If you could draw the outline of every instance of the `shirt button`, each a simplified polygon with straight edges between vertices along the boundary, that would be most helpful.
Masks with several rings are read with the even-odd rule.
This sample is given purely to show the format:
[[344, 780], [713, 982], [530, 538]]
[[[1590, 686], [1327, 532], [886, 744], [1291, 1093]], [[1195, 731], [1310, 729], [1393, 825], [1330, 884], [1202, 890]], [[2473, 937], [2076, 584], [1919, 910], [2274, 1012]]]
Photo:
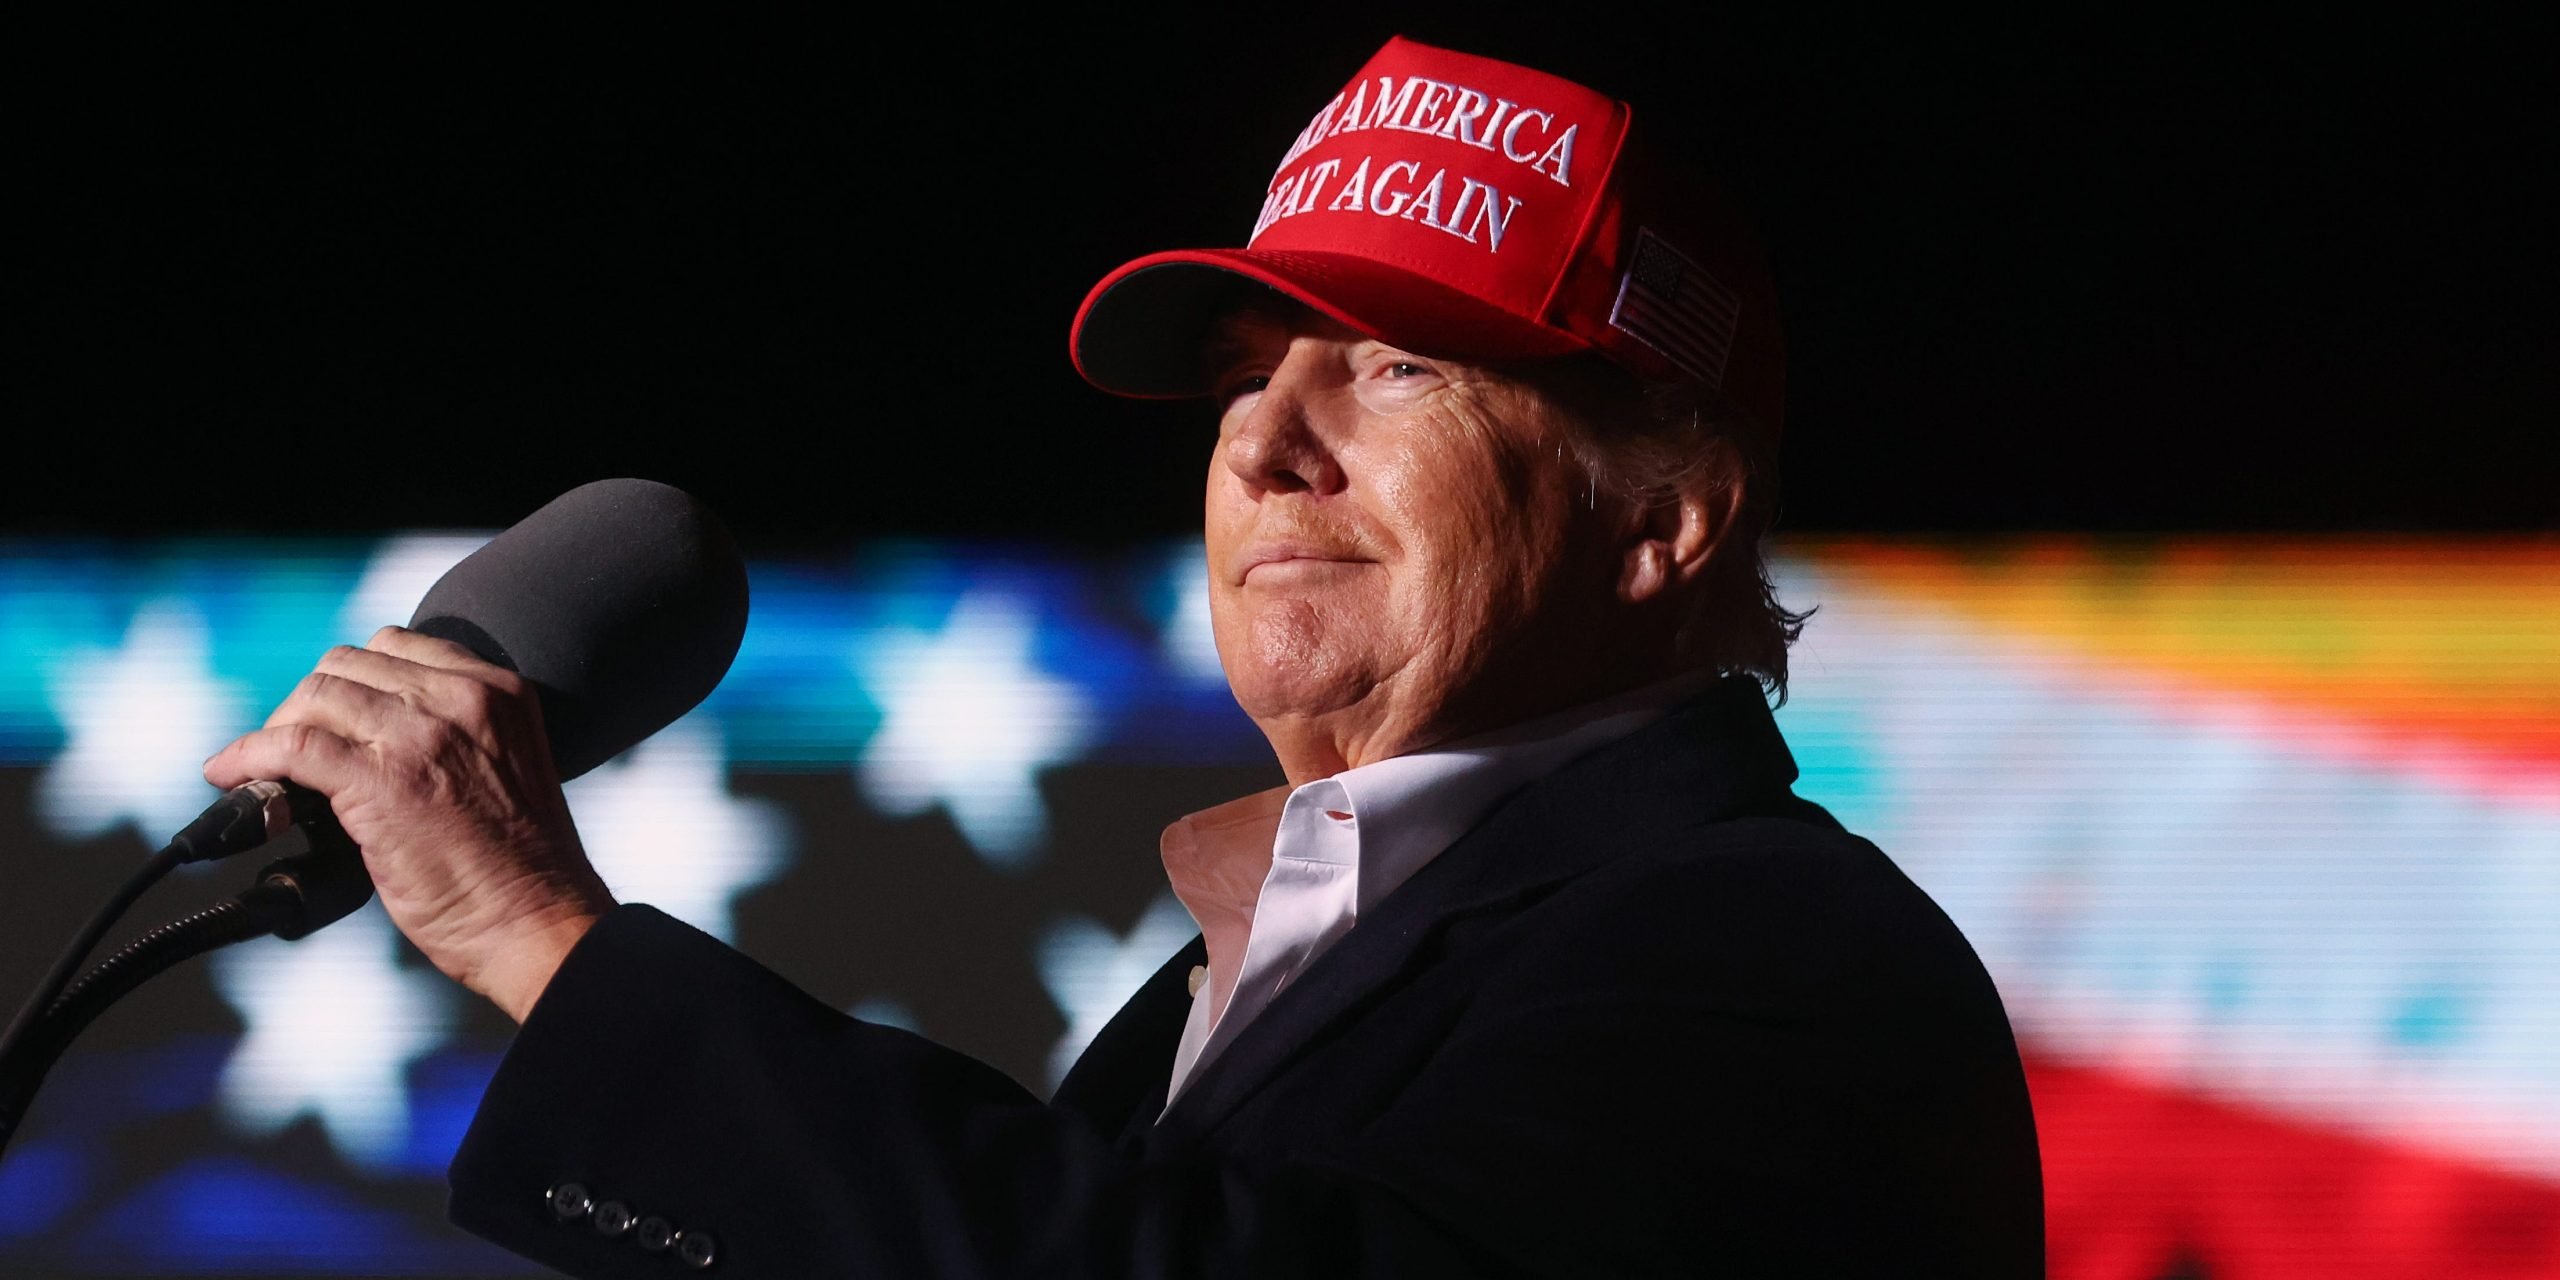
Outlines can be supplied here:
[[695, 1269], [708, 1269], [716, 1259], [716, 1241], [709, 1233], [697, 1231], [679, 1232], [673, 1240], [678, 1257], [686, 1264]]
[[653, 1252], [663, 1251], [669, 1247], [676, 1233], [675, 1228], [664, 1218], [653, 1215], [640, 1219], [634, 1230], [633, 1239], [642, 1249]]
[[636, 1218], [628, 1207], [617, 1201], [606, 1201], [597, 1204], [593, 1209], [591, 1223], [599, 1233], [608, 1237], [618, 1237], [631, 1230]]
[[1195, 965], [1190, 968], [1187, 980], [1189, 994], [1196, 996], [1199, 992], [1207, 979], [1208, 971], [1205, 965]]
[[586, 1216], [591, 1208], [592, 1201], [586, 1189], [580, 1184], [570, 1182], [559, 1184], [547, 1193], [547, 1201], [552, 1211], [559, 1220], [570, 1221]]

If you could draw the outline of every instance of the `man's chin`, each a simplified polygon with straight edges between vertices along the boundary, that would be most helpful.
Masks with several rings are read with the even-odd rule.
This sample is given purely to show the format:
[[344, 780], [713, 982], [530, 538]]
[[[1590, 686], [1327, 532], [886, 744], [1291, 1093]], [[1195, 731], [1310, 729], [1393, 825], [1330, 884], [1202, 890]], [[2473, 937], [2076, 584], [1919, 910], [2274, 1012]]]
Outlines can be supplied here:
[[1231, 680], [1230, 685], [1240, 708], [1256, 722], [1315, 719], [1357, 704], [1358, 698], [1330, 688], [1311, 688], [1292, 683], [1260, 681], [1239, 684]]
[[1311, 665], [1277, 668], [1265, 666], [1249, 671], [1229, 670], [1229, 685], [1241, 709], [1259, 724], [1267, 726], [1283, 722], [1304, 723], [1346, 713], [1371, 701], [1375, 686], [1366, 681], [1351, 678], [1337, 668]]

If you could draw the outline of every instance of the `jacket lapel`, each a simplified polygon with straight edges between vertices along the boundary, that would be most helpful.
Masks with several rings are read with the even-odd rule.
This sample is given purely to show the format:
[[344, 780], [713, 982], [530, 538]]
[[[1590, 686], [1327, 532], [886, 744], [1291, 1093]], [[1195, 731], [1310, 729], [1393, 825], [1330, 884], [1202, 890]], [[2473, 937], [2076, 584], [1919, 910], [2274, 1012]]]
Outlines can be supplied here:
[[[1149, 1136], [1150, 1147], [1185, 1143], [1214, 1128], [1337, 1020], [1399, 977], [1436, 930], [1458, 917], [1514, 905], [1625, 851], [1653, 847], [1683, 829], [1752, 809], [1783, 797], [1797, 773], [1755, 680], [1730, 676], [1658, 721], [1522, 789], [1390, 895], [1284, 989], [1192, 1082]], [[1159, 1055], [1158, 1088], [1168, 1082], [1170, 1049], [1182, 1030], [1178, 1012], [1169, 1032], [1149, 1047]]]

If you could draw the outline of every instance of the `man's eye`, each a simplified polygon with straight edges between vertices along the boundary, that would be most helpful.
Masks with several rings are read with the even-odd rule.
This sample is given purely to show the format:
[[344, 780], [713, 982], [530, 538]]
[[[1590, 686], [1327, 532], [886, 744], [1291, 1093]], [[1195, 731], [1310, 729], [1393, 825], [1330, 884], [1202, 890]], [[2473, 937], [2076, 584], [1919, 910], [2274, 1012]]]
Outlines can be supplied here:
[[1425, 367], [1411, 361], [1398, 361], [1387, 366], [1385, 371], [1387, 376], [1400, 378], [1422, 376], [1430, 371]]

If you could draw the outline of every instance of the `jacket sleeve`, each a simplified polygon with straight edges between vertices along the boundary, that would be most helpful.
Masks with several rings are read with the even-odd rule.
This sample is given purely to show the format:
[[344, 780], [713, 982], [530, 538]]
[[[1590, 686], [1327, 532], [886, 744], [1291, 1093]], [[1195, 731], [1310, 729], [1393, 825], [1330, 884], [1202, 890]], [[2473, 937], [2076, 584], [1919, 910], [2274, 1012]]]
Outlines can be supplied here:
[[662, 1277], [695, 1273], [741, 1277], [1207, 1276], [1503, 1273], [1415, 1215], [1401, 1198], [1336, 1169], [1137, 1163], [1075, 1113], [1052, 1108], [991, 1067], [910, 1033], [843, 1016], [721, 943], [647, 906], [622, 906], [595, 927], [564, 963], [511, 1045], [450, 1167], [450, 1218], [465, 1229], [567, 1274], [584, 1277]]
[[908, 1033], [843, 1017], [731, 949], [653, 910], [633, 905], [608, 916], [569, 957], [512, 1045], [452, 1166], [453, 1220], [509, 1249], [579, 1277], [670, 1277], [708, 1250], [711, 1274], [744, 1277], [1132, 1277], [1692, 1274], [1721, 1262], [1743, 1275], [1875, 1275], [1861, 1250], [1881, 1242], [1909, 1262], [1909, 1233], [1861, 1216], [1843, 1194], [1841, 1152], [1874, 1148], [1853, 1083], [1807, 1062], [1857, 1060], [1808, 1041], [1828, 1034], [1781, 1009], [1741, 1007], [1694, 986], [1679, 1000], [1633, 997], [1571, 972], [1560, 951], [1525, 959], [1501, 990], [1487, 992], [1356, 1139], [1270, 1160], [1245, 1153], [1143, 1162], [1121, 1153], [1079, 1113], [1050, 1107], [986, 1065]]

